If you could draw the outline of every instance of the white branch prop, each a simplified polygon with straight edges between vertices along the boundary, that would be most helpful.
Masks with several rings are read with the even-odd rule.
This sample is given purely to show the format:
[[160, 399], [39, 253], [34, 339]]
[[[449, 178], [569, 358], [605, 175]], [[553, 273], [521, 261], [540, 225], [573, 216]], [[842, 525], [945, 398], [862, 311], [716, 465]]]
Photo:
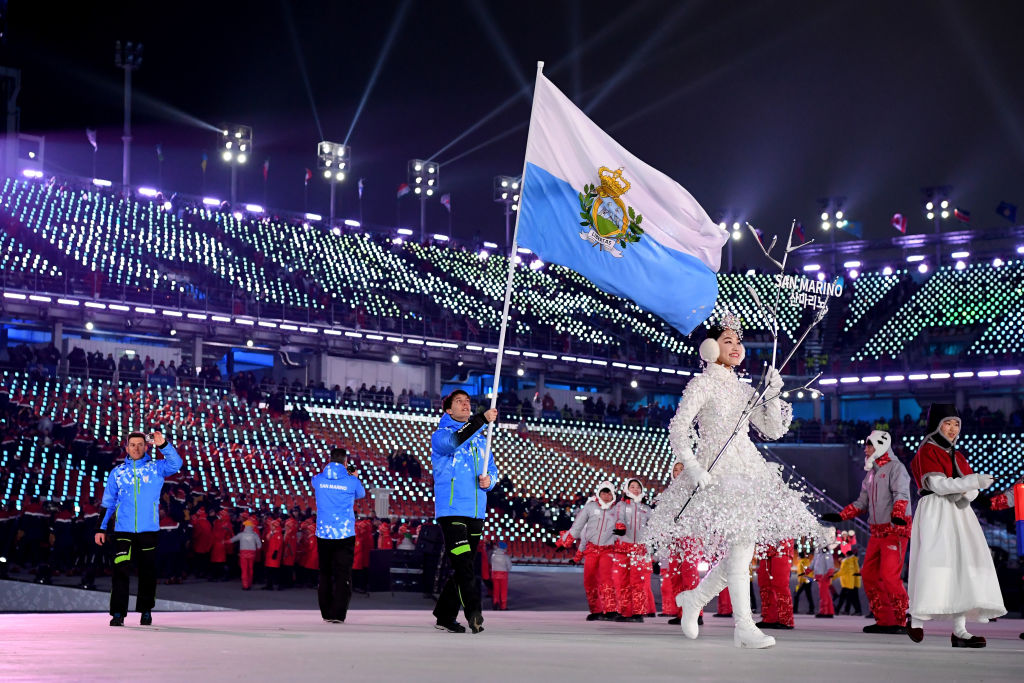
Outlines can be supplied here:
[[[776, 370], [779, 329], [778, 311], [781, 304], [782, 290], [781, 281], [777, 289], [774, 307], [770, 308], [763, 304], [753, 287], [747, 285], [748, 291], [767, 324], [767, 328], [773, 339], [771, 364], [764, 367], [760, 378], [754, 389], [731, 434], [707, 468], [709, 473], [715, 466], [733, 440], [738, 434], [740, 427], [753, 411], [778, 398], [785, 389], [781, 389], [773, 396], [765, 398], [770, 386], [765, 383], [771, 370]], [[766, 250], [756, 231], [750, 223], [746, 223], [765, 256], [780, 269], [780, 275], [784, 275], [789, 255], [814, 241], [813, 238], [795, 246], [792, 241], [796, 221], [792, 221], [786, 246], [781, 262], [772, 257], [770, 253], [777, 243], [777, 236], [773, 236], [771, 243]], [[828, 310], [827, 306], [820, 309], [814, 319], [797, 340], [794, 346], [777, 369], [779, 375], [805, 340], [810, 331], [823, 319]], [[696, 486], [674, 519], [678, 521], [700, 486]], [[808, 389], [822, 375], [819, 373], [796, 390]]]

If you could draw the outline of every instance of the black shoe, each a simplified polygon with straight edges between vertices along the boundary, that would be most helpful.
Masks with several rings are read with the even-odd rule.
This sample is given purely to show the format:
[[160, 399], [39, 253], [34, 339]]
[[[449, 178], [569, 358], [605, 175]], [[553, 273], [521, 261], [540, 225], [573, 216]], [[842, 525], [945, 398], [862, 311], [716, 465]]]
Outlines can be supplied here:
[[591, 621], [596, 621], [601, 620], [601, 616], [603, 616], [599, 613], [591, 613], [586, 616], [586, 621], [590, 622]]
[[481, 613], [476, 613], [468, 617], [468, 622], [470, 630], [475, 634], [482, 632], [484, 629], [482, 624], [484, 620]]
[[657, 614], [658, 617], [662, 617], [671, 616], [667, 613], [662, 612]]
[[617, 622], [628, 623], [643, 623], [645, 618], [641, 615], [623, 616], [619, 615], [613, 620]]
[[1022, 634], [1019, 634], [1019, 638], [1023, 640], [1024, 640], [1024, 633], [1020, 633]]
[[109, 624], [112, 627], [124, 627], [124, 617], [119, 614], [113, 614]]
[[830, 618], [828, 619], [834, 618], [834, 614], [827, 614], [817, 613], [819, 614], [815, 614], [815, 618]]
[[618, 612], [603, 612], [598, 620], [605, 621], [615, 621], [619, 614]]
[[893, 625], [884, 626], [876, 623], [866, 626], [861, 630], [865, 633], [882, 634], [906, 634], [906, 627]]
[[985, 648], [987, 644], [985, 637], [976, 636], [972, 636], [968, 639], [961, 638], [954, 634], [951, 634], [951, 646], [955, 648]]
[[466, 633], [466, 628], [455, 621], [447, 622], [441, 622], [439, 619], [436, 623], [435, 628], [439, 630], [445, 630], [451, 633]]
[[670, 619], [667, 623], [669, 625], [680, 625], [681, 623], [681, 618], [682, 617], [678, 616]]
[[755, 626], [760, 629], [771, 628], [775, 626], [774, 622], [767, 622], [763, 620], [755, 623]]
[[715, 613], [712, 617], [719, 618], [730, 618], [733, 616], [732, 613]]
[[652, 618], [656, 617], [656, 613], [652, 612], [648, 612], [640, 616]]
[[141, 614], [140, 621], [140, 625], [145, 626], [152, 625], [152, 615], [150, 611], [146, 611]]
[[924, 635], [923, 628], [914, 628], [912, 625], [912, 619], [909, 615], [907, 618], [906, 631], [907, 635], [913, 642], [918, 643], [922, 642]]
[[698, 625], [700, 626], [704, 625], [704, 620], [702, 615], [699, 615], [698, 618]]

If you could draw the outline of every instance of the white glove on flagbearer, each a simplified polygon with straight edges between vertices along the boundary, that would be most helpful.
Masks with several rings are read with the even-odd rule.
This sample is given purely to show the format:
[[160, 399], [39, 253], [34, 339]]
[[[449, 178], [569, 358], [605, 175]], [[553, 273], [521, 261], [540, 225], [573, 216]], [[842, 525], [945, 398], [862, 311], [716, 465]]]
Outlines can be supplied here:
[[768, 370], [766, 378], [769, 387], [776, 392], [781, 392], [784, 385], [784, 383], [780, 373], [776, 368], [773, 367]]

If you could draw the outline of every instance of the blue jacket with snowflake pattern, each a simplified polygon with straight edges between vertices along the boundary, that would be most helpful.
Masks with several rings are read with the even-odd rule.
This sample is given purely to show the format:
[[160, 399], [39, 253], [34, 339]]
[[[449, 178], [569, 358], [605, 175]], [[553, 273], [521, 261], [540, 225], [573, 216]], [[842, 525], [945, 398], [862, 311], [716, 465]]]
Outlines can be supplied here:
[[355, 526], [354, 502], [365, 497], [365, 489], [359, 480], [348, 472], [345, 465], [340, 463], [329, 463], [322, 472], [312, 477], [312, 487], [316, 496], [317, 514], [316, 537], [326, 539], [344, 539], [355, 535]]
[[168, 443], [160, 451], [165, 458], [156, 461], [147, 453], [137, 461], [126, 456], [125, 461], [110, 471], [101, 504], [106, 510], [99, 530], [106, 530], [112, 515], [116, 515], [114, 531], [124, 533], [159, 532], [159, 502], [164, 479], [181, 470], [183, 460], [174, 447]]
[[[480, 415], [475, 416], [465, 423], [458, 422], [446, 413], [441, 419], [439, 426], [432, 436], [432, 460], [435, 502], [435, 518], [459, 516], [485, 519], [487, 504], [485, 491], [479, 487], [478, 476], [483, 474], [486, 445], [486, 420]], [[491, 490], [497, 482], [498, 474], [493, 457], [487, 457], [486, 473], [490, 475], [491, 481], [487, 491]]]

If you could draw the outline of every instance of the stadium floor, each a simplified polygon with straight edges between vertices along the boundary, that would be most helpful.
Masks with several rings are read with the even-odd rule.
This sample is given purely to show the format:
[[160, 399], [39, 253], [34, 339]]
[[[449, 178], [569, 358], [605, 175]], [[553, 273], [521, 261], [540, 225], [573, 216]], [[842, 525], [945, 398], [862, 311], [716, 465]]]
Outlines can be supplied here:
[[904, 636], [870, 636], [859, 633], [865, 619], [843, 616], [827, 622], [800, 615], [795, 630], [777, 634], [778, 646], [764, 651], [739, 650], [732, 646], [730, 620], [709, 619], [699, 640], [688, 641], [662, 618], [635, 625], [584, 621], [581, 612], [513, 611], [487, 614], [484, 633], [458, 635], [434, 630], [427, 611], [353, 610], [344, 625], [325, 624], [314, 610], [262, 610], [258, 611], [156, 613], [154, 627], [140, 627], [133, 613], [124, 629], [111, 629], [99, 614], [0, 614], [5, 654], [0, 660], [0, 681], [57, 679], [87, 681], [126, 677], [154, 680], [340, 680], [409, 681], [472, 680], [500, 681], [651, 680], [868, 680], [931, 681], [962, 680], [1020, 680], [1024, 642], [1018, 638], [1020, 620], [1004, 620], [975, 629], [990, 640], [984, 650], [953, 650], [948, 643], [948, 625], [935, 628], [916, 646]]

